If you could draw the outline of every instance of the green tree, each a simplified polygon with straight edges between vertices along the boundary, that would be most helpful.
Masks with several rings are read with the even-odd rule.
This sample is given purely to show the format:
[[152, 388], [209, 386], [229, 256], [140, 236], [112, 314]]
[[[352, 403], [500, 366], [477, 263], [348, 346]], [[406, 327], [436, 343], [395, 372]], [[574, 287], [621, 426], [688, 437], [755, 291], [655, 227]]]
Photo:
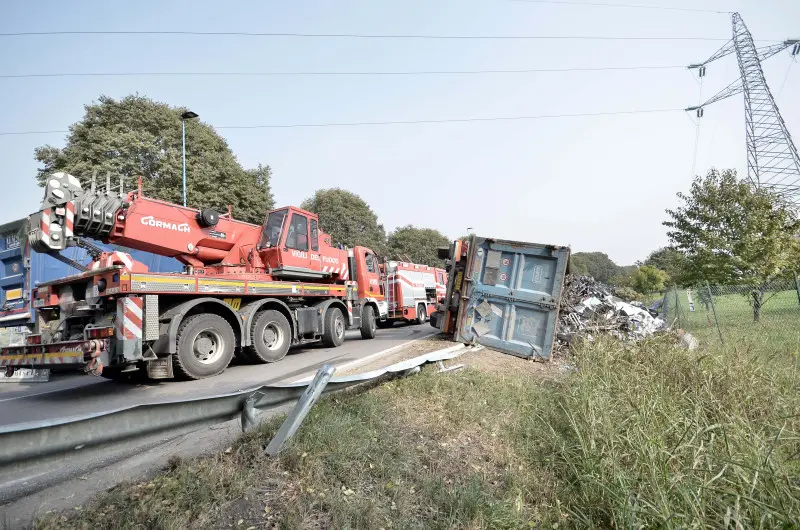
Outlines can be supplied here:
[[669, 277], [665, 286], [679, 285], [683, 285], [683, 279], [687, 265], [687, 259], [685, 255], [673, 248], [669, 247], [664, 247], [650, 253], [642, 264], [652, 266], [665, 271]]
[[599, 252], [579, 252], [572, 254], [570, 267], [573, 273], [592, 276], [596, 280], [603, 283], [610, 283], [612, 279], [620, 273], [621, 268], [609, 258], [607, 254]]
[[448, 247], [450, 243], [449, 238], [437, 230], [426, 228], [419, 228], [408, 225], [397, 229], [388, 235], [388, 253], [390, 258], [405, 261], [432, 266], [442, 267], [443, 263], [437, 256], [437, 247]]
[[698, 284], [708, 281], [717, 284], [736, 283], [751, 286], [749, 296], [753, 309], [753, 319], [758, 322], [764, 302], [764, 295], [771, 280], [782, 275], [799, 257], [797, 236], [800, 225], [796, 214], [780, 197], [770, 190], [757, 187], [746, 181], [738, 182], [735, 170], [711, 171], [704, 177], [696, 177], [688, 194], [677, 194], [683, 205], [674, 210], [666, 210], [671, 219], [664, 222], [673, 247], [687, 257], [685, 276], [687, 281]]
[[[108, 173], [115, 188], [122, 176], [127, 190], [134, 186], [139, 176], [143, 177], [145, 195], [176, 203], [182, 203], [181, 115], [186, 109], [173, 107], [138, 95], [130, 95], [118, 101], [102, 95], [97, 102], [85, 106], [85, 114], [82, 120], [72, 125], [64, 149], [46, 145], [35, 149], [35, 157], [42, 165], [37, 174], [38, 184], [43, 185], [52, 173], [62, 171], [75, 175], [86, 185], [94, 173], [102, 186]], [[268, 166], [261, 166], [248, 172], [241, 167], [224, 139], [210, 126], [192, 119], [186, 123], [187, 195], [188, 206], [198, 208], [210, 207], [224, 213], [231, 204], [235, 218], [260, 224], [273, 201], [269, 183], [271, 172]]]
[[259, 163], [257, 167], [245, 170], [252, 181], [259, 195], [256, 202], [259, 206], [264, 208], [264, 212], [261, 213], [263, 219], [263, 213], [274, 208], [275, 204], [274, 197], [271, 186], [272, 170], [270, 166], [263, 165]]
[[321, 229], [332, 236], [334, 242], [350, 247], [359, 245], [368, 247], [381, 256], [386, 254], [387, 247], [385, 230], [383, 225], [379, 224], [376, 215], [365, 201], [352, 192], [338, 188], [317, 190], [312, 197], [303, 201], [301, 208], [318, 214], [320, 222]]
[[631, 288], [640, 293], [648, 294], [665, 290], [665, 284], [669, 278], [666, 272], [650, 265], [642, 265], [635, 270], [630, 276], [629, 284]]

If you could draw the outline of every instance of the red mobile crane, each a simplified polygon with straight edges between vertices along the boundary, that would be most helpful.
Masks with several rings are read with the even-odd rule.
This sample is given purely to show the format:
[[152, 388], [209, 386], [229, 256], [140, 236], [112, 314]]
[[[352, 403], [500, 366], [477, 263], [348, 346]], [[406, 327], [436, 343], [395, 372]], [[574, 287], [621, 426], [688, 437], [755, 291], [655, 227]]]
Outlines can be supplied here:
[[[291, 345], [320, 340], [329, 347], [342, 345], [346, 329], [360, 329], [363, 339], [375, 337], [376, 323], [387, 315], [378, 260], [373, 251], [361, 246], [345, 250], [334, 246], [330, 236], [321, 231], [317, 215], [292, 206], [269, 211], [263, 226], [242, 222], [208, 209], [197, 210], [145, 197], [141, 188], [127, 193], [83, 189], [77, 177], [58, 172], [48, 180], [41, 209], [30, 217], [28, 239], [34, 249], [66, 260], [57, 252], [75, 244], [89, 249], [95, 261], [83, 273], [41, 284], [33, 295], [38, 319], [25, 345], [0, 349], [0, 366], [43, 368], [83, 364], [87, 371], [118, 380], [145, 371], [150, 378], [169, 378], [176, 374], [193, 380], [222, 373], [235, 354], [259, 364], [282, 360]], [[175, 258], [186, 265], [184, 274], [153, 273], [123, 252], [102, 252], [80, 238], [84, 237]]]

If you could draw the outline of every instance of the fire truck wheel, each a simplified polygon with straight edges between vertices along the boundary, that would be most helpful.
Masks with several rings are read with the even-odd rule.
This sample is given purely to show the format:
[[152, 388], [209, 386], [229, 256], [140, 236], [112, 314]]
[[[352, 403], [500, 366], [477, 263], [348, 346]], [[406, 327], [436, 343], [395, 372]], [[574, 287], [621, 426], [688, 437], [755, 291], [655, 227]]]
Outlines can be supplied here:
[[251, 346], [247, 347], [246, 352], [254, 363], [269, 363], [281, 360], [288, 352], [291, 342], [291, 328], [289, 322], [281, 312], [274, 310], [265, 310], [257, 317], [251, 331]]
[[323, 345], [327, 347], [338, 347], [344, 342], [345, 330], [345, 322], [343, 313], [338, 307], [329, 307], [326, 312], [325, 318], [324, 329], [322, 340]]
[[199, 379], [216, 375], [222, 372], [227, 367], [233, 356], [236, 341], [234, 333], [229, 323], [219, 315], [211, 314], [198, 314], [186, 318], [182, 323], [178, 332], [177, 345], [177, 352], [173, 357], [173, 363], [176, 373], [188, 379]]
[[371, 306], [365, 306], [362, 312], [361, 325], [360, 330], [362, 339], [373, 339], [376, 334], [376, 317], [374, 308]]
[[420, 304], [417, 308], [417, 318], [415, 323], [420, 325], [425, 323], [427, 319], [427, 306]]

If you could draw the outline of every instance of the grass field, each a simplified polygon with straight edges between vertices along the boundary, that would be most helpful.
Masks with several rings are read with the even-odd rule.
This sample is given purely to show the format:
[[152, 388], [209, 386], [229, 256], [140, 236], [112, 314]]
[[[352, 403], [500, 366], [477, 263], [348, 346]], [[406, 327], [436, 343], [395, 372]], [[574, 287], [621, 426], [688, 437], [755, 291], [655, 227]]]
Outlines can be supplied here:
[[[800, 371], [794, 358], [762, 348], [731, 347], [689, 351], [677, 347], [674, 335], [664, 335], [636, 344], [601, 339], [578, 348], [574, 361], [578, 371], [540, 377], [541, 364], [487, 353], [482, 363], [461, 372], [437, 373], [435, 366], [416, 376], [322, 399], [280, 458], [271, 460], [262, 450], [279, 425], [275, 420], [222, 453], [202, 460], [180, 461], [151, 481], [118, 487], [90, 506], [65, 514], [51, 514], [37, 522], [37, 528], [337, 528], [359, 529], [402, 528], [797, 528], [800, 523]], [[499, 363], [518, 363], [498, 374]]]
[[[800, 346], [800, 306], [797, 293], [794, 289], [765, 294], [765, 302], [761, 309], [759, 322], [754, 322], [752, 306], [745, 290], [714, 296], [714, 308], [709, 304], [708, 309], [702, 301], [696, 289], [691, 292], [696, 311], [691, 312], [686, 289], [679, 289], [675, 301], [676, 291], [671, 291], [667, 294], [668, 312], [668, 319], [677, 326], [691, 332], [702, 342], [708, 344], [720, 344], [720, 333], [726, 344], [755, 348], [766, 347], [773, 351], [796, 355]], [[719, 330], [715, 326], [714, 309], [715, 307]]]

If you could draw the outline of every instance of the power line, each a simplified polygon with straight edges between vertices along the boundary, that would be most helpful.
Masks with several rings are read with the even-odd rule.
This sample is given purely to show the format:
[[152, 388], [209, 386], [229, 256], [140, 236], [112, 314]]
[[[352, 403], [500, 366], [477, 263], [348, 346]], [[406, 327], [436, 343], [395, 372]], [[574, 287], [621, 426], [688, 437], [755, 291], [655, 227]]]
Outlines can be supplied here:
[[[684, 112], [684, 109], [653, 109], [626, 111], [616, 111], [589, 113], [559, 114], [519, 116], [497, 117], [481, 117], [446, 119], [357, 122], [347, 122], [308, 124], [278, 124], [214, 126], [215, 129], [263, 129], [272, 128], [276, 129], [291, 128], [314, 128], [337, 127], [372, 126], [397, 125], [435, 124], [455, 123], [512, 121], [585, 117], [665, 113], [678, 112]], [[25, 135], [67, 133], [69, 130], [49, 130], [45, 131], [34, 131], [0, 132], [0, 136], [17, 135]]]
[[732, 12], [692, 8], [674, 7], [653, 5], [614, 3], [594, 2], [572, 1], [550, 0], [508, 0], [510, 1], [522, 3], [543, 4], [577, 6], [605, 7], [620, 8], [648, 9], [655, 10], [664, 10], [701, 13], [724, 14], [729, 14]]
[[792, 59], [789, 63], [785, 76], [778, 92], [775, 98], [779, 98], [781, 95], [788, 79], [792, 66], [796, 60]]
[[603, 67], [552, 68], [548, 69], [500, 69], [478, 70], [442, 70], [420, 71], [346, 71], [294, 72], [290, 71], [282, 72], [94, 72], [11, 74], [0, 75], [1, 79], [40, 78], [73, 77], [114, 77], [147, 76], [402, 76], [425, 75], [470, 75], [503, 74], [548, 73], [577, 72], [623, 71], [672, 69], [685, 69], [685, 65], [655, 65], [651, 66]]
[[169, 35], [192, 36], [233, 36], [256, 37], [287, 37], [332, 38], [383, 39], [426, 39], [449, 40], [618, 40], [625, 41], [629, 40], [640, 41], [729, 41], [729, 38], [695, 37], [664, 37], [642, 36], [562, 36], [552, 35], [548, 36], [540, 35], [443, 35], [421, 34], [382, 34], [338, 33], [259, 32], [227, 31], [223, 32], [209, 31], [177, 31], [173, 30], [165, 31], [148, 30], [138, 31], [121, 31], [99, 30], [97, 31], [44, 31], [12, 32], [0, 33], [0, 37], [75, 35], [107, 35], [111, 36], [130, 35]]

